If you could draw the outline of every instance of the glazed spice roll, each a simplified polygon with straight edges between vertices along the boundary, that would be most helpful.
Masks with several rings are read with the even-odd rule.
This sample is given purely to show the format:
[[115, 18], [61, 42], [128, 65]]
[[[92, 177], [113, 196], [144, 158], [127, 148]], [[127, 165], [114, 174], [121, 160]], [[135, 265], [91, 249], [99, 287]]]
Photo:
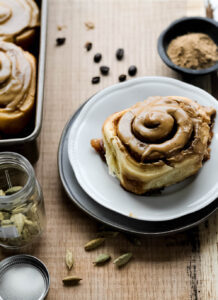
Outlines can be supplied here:
[[32, 40], [35, 32], [35, 28], [39, 25], [39, 10], [37, 4], [32, 0], [0, 0], [0, 40], [2, 40], [15, 43], [23, 47], [28, 46]]
[[115, 175], [119, 179], [122, 186], [127, 190], [137, 194], [145, 194], [143, 193], [154, 191], [181, 181], [197, 172], [201, 167], [203, 161], [209, 158], [209, 146], [212, 136], [212, 125], [216, 112], [214, 108], [201, 106], [196, 102], [184, 97], [170, 97], [152, 97], [129, 108], [120, 112], [115, 113], [107, 118], [102, 129], [106, 161], [111, 175]]
[[29, 121], [34, 106], [36, 79], [36, 62], [34, 56], [14, 44], [5, 42], [0, 42], [0, 133], [14, 135], [23, 130]]

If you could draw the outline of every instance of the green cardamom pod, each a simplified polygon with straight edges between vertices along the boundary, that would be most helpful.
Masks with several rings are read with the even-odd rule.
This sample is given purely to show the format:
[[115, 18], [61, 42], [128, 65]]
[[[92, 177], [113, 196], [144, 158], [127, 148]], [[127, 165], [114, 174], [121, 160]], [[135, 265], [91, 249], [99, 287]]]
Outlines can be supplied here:
[[130, 235], [126, 235], [126, 237], [129, 241], [131, 243], [136, 246], [141, 246], [142, 244], [141, 240], [137, 237], [135, 236]]
[[111, 258], [111, 256], [107, 254], [100, 254], [93, 263], [96, 265], [101, 265], [107, 262], [109, 262], [109, 261]]
[[67, 248], [65, 260], [67, 266], [69, 270], [72, 268], [74, 261], [72, 252], [68, 249]]
[[117, 237], [119, 234], [119, 232], [111, 231], [102, 231], [97, 233], [97, 237], [114, 238]]
[[5, 196], [5, 194], [3, 190], [1, 188], [0, 190], [0, 196]]
[[0, 212], [0, 224], [2, 220], [3, 221], [4, 220], [4, 216], [3, 212]]
[[122, 255], [115, 259], [113, 263], [118, 267], [120, 267], [126, 265], [132, 257], [132, 253], [126, 253]]
[[10, 225], [15, 225], [14, 222], [9, 219], [6, 219], [1, 221], [1, 226], [3, 227], [12, 226]]
[[10, 219], [10, 213], [6, 212], [0, 212], [0, 220], [5, 220]]
[[26, 216], [25, 216], [21, 213], [17, 214], [12, 215], [12, 217], [10, 219], [15, 225], [17, 228], [19, 235], [21, 235], [22, 231], [23, 230], [26, 218]]
[[132, 243], [136, 246], [141, 246], [142, 244], [141, 240], [139, 238], [135, 237], [132, 239]]
[[98, 239], [94, 239], [88, 242], [84, 247], [85, 250], [88, 251], [92, 250], [98, 247], [104, 243], [105, 239], [106, 238], [96, 238]]
[[78, 283], [83, 279], [75, 276], [67, 276], [69, 277], [65, 277], [62, 281], [64, 285], [68, 285], [73, 286], [78, 284]]
[[5, 195], [11, 195], [16, 193], [22, 189], [24, 187], [20, 186], [14, 186], [5, 191]]

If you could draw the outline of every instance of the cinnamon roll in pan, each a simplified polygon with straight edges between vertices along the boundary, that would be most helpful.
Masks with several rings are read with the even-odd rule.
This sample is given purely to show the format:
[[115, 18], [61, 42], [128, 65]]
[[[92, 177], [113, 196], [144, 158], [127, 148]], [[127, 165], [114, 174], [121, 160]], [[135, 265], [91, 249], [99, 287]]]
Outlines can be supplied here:
[[31, 43], [33, 39], [35, 33], [35, 29], [39, 26], [39, 10], [37, 5], [34, 0], [0, 0], [0, 40], [11, 42], [15, 43], [24, 48], [27, 48]]
[[23, 130], [29, 121], [34, 106], [35, 98], [36, 74], [36, 62], [34, 56], [14, 44], [6, 42], [0, 41], [0, 132], [5, 134], [14, 135]]
[[151, 97], [146, 100], [120, 112], [115, 113], [107, 118], [103, 125], [102, 130], [106, 161], [111, 175], [115, 175], [120, 181], [121, 185], [128, 191], [138, 194], [144, 194], [151, 191], [158, 190], [181, 181], [192, 175], [197, 173], [202, 166], [202, 162], [209, 158], [209, 147], [212, 137], [212, 128], [213, 122], [216, 112], [214, 108], [201, 106], [196, 102], [187, 98], [175, 96], [167, 97]]

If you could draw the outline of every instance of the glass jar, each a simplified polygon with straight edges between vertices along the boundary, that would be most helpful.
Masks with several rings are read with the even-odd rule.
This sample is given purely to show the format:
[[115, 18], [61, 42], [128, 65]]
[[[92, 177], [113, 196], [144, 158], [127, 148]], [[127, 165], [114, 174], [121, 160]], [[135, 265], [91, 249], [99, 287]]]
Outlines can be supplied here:
[[45, 225], [45, 215], [43, 195], [40, 187], [35, 175], [34, 169], [28, 160], [19, 154], [11, 152], [2, 152], [0, 155], [0, 246], [7, 248], [19, 248], [27, 245], [41, 235]]

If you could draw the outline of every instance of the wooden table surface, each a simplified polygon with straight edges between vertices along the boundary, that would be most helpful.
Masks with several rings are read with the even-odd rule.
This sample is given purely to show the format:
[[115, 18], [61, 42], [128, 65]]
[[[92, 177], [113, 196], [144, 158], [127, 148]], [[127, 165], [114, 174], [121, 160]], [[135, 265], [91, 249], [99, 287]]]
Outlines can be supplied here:
[[[67, 197], [64, 192], [58, 175], [57, 160], [58, 143], [63, 129], [67, 121], [80, 105], [92, 95], [101, 89], [117, 82], [120, 73], [126, 73], [129, 65], [134, 64], [138, 67], [138, 76], [159, 75], [179, 78], [178, 75], [165, 66], [157, 54], [157, 39], [161, 31], [172, 21], [186, 15], [204, 15], [203, 0], [49, 0], [48, 33], [44, 108], [43, 125], [38, 144], [41, 156], [35, 166], [37, 176], [43, 188], [47, 217], [47, 229], [38, 243], [22, 251], [38, 257], [46, 264], [50, 272], [51, 282], [50, 290], [47, 299], [54, 300], [70, 299], [85, 300], [119, 300], [123, 299], [144, 300], [218, 300], [218, 258], [217, 213], [210, 217], [208, 221], [195, 228], [185, 232], [165, 237], [143, 238], [141, 247], [133, 246], [122, 234], [117, 238], [107, 240], [105, 246], [89, 253], [85, 252], [83, 247], [86, 242], [95, 236], [97, 228], [97, 223], [79, 210]], [[118, 271], [111, 262], [103, 267], [94, 267], [92, 262], [99, 253], [108, 252], [114, 257], [118, 256], [123, 251], [133, 251], [134, 259], [122, 269]], [[93, 63], [93, 55], [97, 52], [101, 52], [103, 56], [102, 64], [110, 66], [110, 75], [101, 79], [100, 84], [92, 85], [91, 78], [99, 74], [99, 64]], [[70, 274], [83, 277], [82, 283], [76, 287], [63, 287], [61, 278]], [[75, 261], [75, 267], [68, 273], [65, 264], [65, 253], [67, 248], [72, 250]], [[211, 77], [203, 77], [194, 83], [211, 91]], [[115, 50], [120, 47], [125, 48], [125, 60], [118, 63], [115, 58]], [[66, 42], [63, 46], [55, 47], [56, 37], [66, 37]], [[84, 44], [88, 41], [93, 42], [93, 49], [89, 52], [85, 51]], [[87, 30], [84, 23], [88, 21], [94, 22], [95, 26], [94, 30]], [[15, 253], [1, 250], [0, 259]], [[58, 30], [57, 26], [64, 26], [62, 30]]]

